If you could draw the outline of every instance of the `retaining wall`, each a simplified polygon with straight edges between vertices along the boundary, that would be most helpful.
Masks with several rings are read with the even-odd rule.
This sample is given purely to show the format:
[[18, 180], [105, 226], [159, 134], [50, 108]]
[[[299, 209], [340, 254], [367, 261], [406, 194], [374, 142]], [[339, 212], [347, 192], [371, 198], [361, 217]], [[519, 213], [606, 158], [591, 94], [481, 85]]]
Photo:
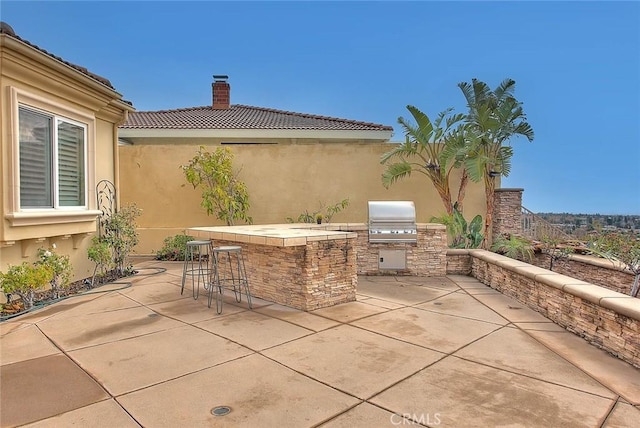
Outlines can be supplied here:
[[[469, 262], [471, 265], [471, 275], [483, 283], [535, 310], [559, 325], [636, 367], [640, 368], [640, 300], [624, 294], [578, 279], [484, 250], [449, 250], [448, 274], [463, 274]], [[466, 251], [468, 260], [464, 260]]]

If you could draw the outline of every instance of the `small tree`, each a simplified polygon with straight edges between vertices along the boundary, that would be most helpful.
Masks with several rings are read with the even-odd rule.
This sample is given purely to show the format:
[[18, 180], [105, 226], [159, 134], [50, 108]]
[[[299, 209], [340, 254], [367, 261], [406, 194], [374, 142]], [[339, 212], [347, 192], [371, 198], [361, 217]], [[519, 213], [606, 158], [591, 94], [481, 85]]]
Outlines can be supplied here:
[[633, 273], [634, 279], [630, 294], [631, 296], [636, 297], [640, 288], [640, 237], [636, 234], [630, 231], [620, 231], [600, 234], [596, 235], [589, 240], [589, 249], [594, 253], [609, 260], [623, 264], [627, 269]]
[[51, 281], [53, 274], [52, 268], [44, 264], [35, 265], [24, 261], [21, 265], [9, 266], [7, 273], [0, 272], [0, 286], [2, 290], [7, 296], [9, 302], [12, 294], [17, 294], [22, 300], [25, 309], [29, 309], [33, 307], [35, 291], [42, 288]]
[[561, 245], [559, 238], [548, 237], [546, 235], [542, 240], [542, 246], [541, 251], [549, 256], [550, 260], [549, 270], [553, 271], [553, 266], [555, 262], [568, 259], [573, 252], [574, 254], [574, 249], [570, 247], [565, 245]]
[[110, 267], [113, 262], [112, 252], [108, 243], [97, 236], [93, 237], [87, 254], [89, 259], [95, 263], [94, 271], [92, 277], [90, 286], [94, 288], [97, 271], [100, 270], [102, 277]]
[[202, 199], [201, 206], [206, 209], [207, 215], [215, 214], [218, 219], [225, 221], [227, 225], [233, 225], [236, 220], [243, 220], [252, 224], [252, 219], [248, 214], [249, 206], [249, 198], [246, 185], [238, 179], [238, 173], [234, 173], [232, 164], [233, 154], [229, 148], [221, 147], [210, 153], [202, 145], [196, 154], [187, 165], [181, 166], [187, 180], [196, 190], [199, 186], [202, 190]]
[[116, 272], [120, 276], [124, 276], [131, 271], [131, 266], [125, 266], [127, 259], [133, 248], [139, 242], [135, 219], [141, 214], [141, 210], [134, 204], [133, 204], [122, 209], [103, 219], [104, 234], [100, 239], [108, 244], [112, 251]]

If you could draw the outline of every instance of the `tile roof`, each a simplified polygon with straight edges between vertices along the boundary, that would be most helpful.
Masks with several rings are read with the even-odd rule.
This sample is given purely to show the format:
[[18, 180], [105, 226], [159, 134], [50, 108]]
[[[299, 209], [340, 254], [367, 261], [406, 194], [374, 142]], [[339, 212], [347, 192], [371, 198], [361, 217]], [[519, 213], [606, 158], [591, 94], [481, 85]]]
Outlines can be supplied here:
[[128, 129], [280, 129], [315, 130], [393, 131], [392, 127], [383, 125], [344, 119], [285, 111], [273, 109], [232, 104], [229, 109], [214, 109], [210, 106], [197, 107], [159, 111], [140, 111], [130, 113], [127, 121], [119, 128]]
[[78, 71], [96, 81], [108, 87], [113, 90], [115, 90], [110, 81], [103, 77], [89, 71], [84, 67], [74, 64], [54, 55], [22, 38], [16, 34], [10, 25], [4, 22], [0, 22], [0, 34], [4, 34], [25, 44], [32, 47], [54, 59]]

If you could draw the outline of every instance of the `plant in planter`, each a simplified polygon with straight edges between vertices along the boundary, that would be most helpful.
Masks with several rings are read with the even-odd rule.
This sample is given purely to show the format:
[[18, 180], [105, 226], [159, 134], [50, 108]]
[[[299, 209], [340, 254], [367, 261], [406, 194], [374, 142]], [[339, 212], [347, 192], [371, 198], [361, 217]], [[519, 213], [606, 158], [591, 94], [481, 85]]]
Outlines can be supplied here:
[[133, 248], [139, 241], [135, 220], [143, 211], [133, 204], [123, 208], [102, 220], [104, 230], [104, 234], [99, 240], [106, 242], [111, 249], [115, 266], [116, 274], [119, 277], [125, 276], [133, 274], [132, 266], [125, 266], [127, 259]]
[[53, 297], [54, 300], [60, 297], [60, 290], [69, 285], [70, 280], [73, 270], [70, 260], [68, 255], [60, 255], [56, 253], [56, 246], [54, 243], [50, 249], [39, 248], [37, 252], [38, 259], [34, 264], [48, 267], [52, 273], [53, 277], [50, 281]]
[[493, 243], [491, 247], [491, 250], [499, 254], [501, 254], [514, 259], [530, 262], [533, 258], [534, 248], [533, 244], [528, 240], [522, 237], [510, 234], [506, 234], [498, 237]]
[[459, 211], [455, 203], [452, 214], [445, 214], [439, 217], [432, 217], [431, 222], [436, 222], [445, 225], [451, 241], [450, 248], [469, 249], [477, 248], [482, 244], [483, 240], [482, 229], [483, 225], [481, 216], [477, 215], [468, 223], [465, 219], [461, 211]]
[[335, 204], [325, 207], [324, 203], [320, 203], [319, 207], [316, 211], [310, 212], [306, 210], [295, 219], [291, 217], [286, 217], [286, 222], [291, 223], [313, 223], [315, 222], [319, 224], [323, 222], [329, 223], [334, 215], [349, 207], [349, 199], [347, 198]]
[[612, 261], [620, 263], [634, 275], [634, 281], [629, 294], [635, 298], [640, 290], [640, 237], [631, 231], [625, 232], [614, 232], [599, 234], [591, 238], [588, 244], [589, 249], [595, 254], [608, 259]]
[[29, 309], [33, 307], [35, 291], [42, 288], [51, 281], [53, 274], [52, 268], [44, 264], [35, 265], [24, 261], [22, 264], [9, 267], [7, 273], [0, 272], [0, 286], [7, 297], [8, 304], [11, 302], [11, 295], [16, 294], [21, 298], [25, 309]]
[[553, 267], [554, 263], [561, 260], [565, 260], [569, 259], [570, 255], [574, 253], [574, 249], [565, 245], [561, 245], [560, 238], [553, 238], [544, 236], [542, 240], [541, 252], [549, 256], [550, 260], [549, 270], [553, 271]]
[[108, 242], [101, 240], [98, 236], [93, 236], [91, 244], [87, 251], [88, 258], [95, 263], [95, 266], [90, 284], [91, 289], [95, 286], [95, 281], [98, 270], [100, 270], [100, 277], [104, 278], [107, 272], [110, 268], [113, 261], [112, 252]]

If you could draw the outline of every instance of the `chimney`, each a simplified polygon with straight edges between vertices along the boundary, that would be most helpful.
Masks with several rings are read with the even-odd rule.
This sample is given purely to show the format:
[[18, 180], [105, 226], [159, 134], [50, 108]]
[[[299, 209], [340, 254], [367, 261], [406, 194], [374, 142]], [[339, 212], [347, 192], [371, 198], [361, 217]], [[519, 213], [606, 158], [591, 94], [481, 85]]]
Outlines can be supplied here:
[[213, 109], [230, 109], [230, 86], [227, 81], [228, 77], [227, 75], [213, 75], [214, 81], [212, 85], [212, 89]]

